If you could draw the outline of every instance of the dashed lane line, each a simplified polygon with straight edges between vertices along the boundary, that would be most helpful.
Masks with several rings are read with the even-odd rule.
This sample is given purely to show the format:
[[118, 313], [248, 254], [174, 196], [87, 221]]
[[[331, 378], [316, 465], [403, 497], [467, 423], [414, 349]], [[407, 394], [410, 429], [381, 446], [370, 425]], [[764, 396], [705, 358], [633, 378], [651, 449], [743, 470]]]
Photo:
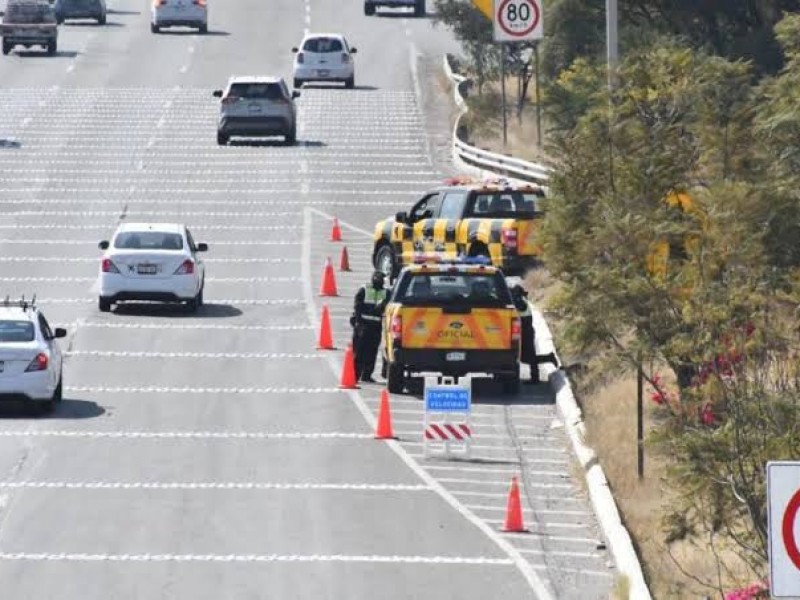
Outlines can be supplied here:
[[[507, 488], [509, 484], [507, 480], [499, 481], [475, 479], [470, 479], [443, 477], [437, 477], [437, 481], [444, 483], [485, 486], [497, 486]], [[546, 483], [539, 483], [531, 482], [530, 487], [538, 489], [574, 489], [574, 486], [570, 484]]]
[[[127, 215], [162, 216], [207, 217], [290, 217], [297, 219], [301, 213], [288, 211], [252, 212], [200, 211], [162, 210], [151, 211], [135, 210], [129, 210]], [[23, 211], [7, 211], [2, 214], [8, 217], [28, 217], [57, 216], [80, 217], [109, 217], [119, 218], [121, 210], [105, 211], [82, 211], [66, 210], [62, 211], [42, 210], [25, 210]], [[84, 199], [81, 203], [92, 202]], [[22, 200], [21, 204], [27, 202]]]
[[246, 555], [154, 554], [118, 554], [46, 553], [0, 553], [0, 561], [47, 561], [70, 562], [206, 562], [269, 563], [281, 562], [300, 563], [370, 563], [415, 564], [495, 566], [515, 566], [511, 559], [499, 558], [447, 556], [358, 555]]
[[[248, 299], [224, 299], [210, 298], [205, 300], [205, 304], [223, 304], [235, 306], [301, 306], [305, 303], [301, 300], [287, 299], [254, 300]], [[84, 298], [37, 298], [37, 303], [42, 304], [88, 304], [97, 302], [96, 297], [86, 297]], [[140, 302], [136, 304], [159, 304], [156, 302]]]
[[[288, 276], [290, 277], [254, 277], [222, 278], [208, 277], [204, 280], [208, 283], [281, 283], [300, 282], [301, 278]], [[0, 277], [0, 282], [35, 282], [58, 283], [82, 283], [95, 282], [97, 277], [57, 277]]]
[[[85, 239], [47, 239], [43, 240], [39, 239], [0, 239], [0, 244], [19, 245], [91, 245], [97, 244], [97, 240]], [[238, 240], [236, 241], [219, 241], [215, 242], [214, 246], [298, 246], [300, 242], [292, 240]]]
[[95, 322], [87, 321], [77, 323], [82, 328], [125, 329], [159, 330], [163, 329], [178, 330], [214, 330], [247, 331], [288, 331], [311, 330], [313, 326], [305, 324], [300, 325], [280, 324], [256, 324], [240, 325], [197, 323], [186, 324], [174, 323], [127, 323]]
[[108, 490], [224, 490], [295, 491], [378, 491], [401, 492], [429, 492], [431, 487], [423, 485], [348, 483], [307, 483], [259, 482], [123, 482], [101, 481], [0, 481], [0, 489], [67, 489]]
[[[113, 230], [115, 226], [104, 223], [75, 225], [71, 224], [50, 223], [44, 224], [0, 224], [0, 229], [23, 230], [56, 229], [54, 230], [77, 230], [84, 231], [88, 229], [92, 229]], [[295, 231], [300, 228], [294, 225], [287, 224], [285, 225], [210, 225], [194, 225], [192, 229], [194, 232], [201, 231]]]
[[[0, 262], [9, 262], [13, 263], [30, 262], [57, 262], [80, 263], [97, 263], [100, 258], [86, 257], [37, 256], [0, 256]], [[275, 257], [276, 258], [262, 257], [255, 258], [247, 257], [238, 258], [232, 257], [230, 258], [218, 258], [204, 259], [204, 263], [255, 263], [278, 264], [295, 264], [299, 262], [298, 258]]]
[[66, 391], [73, 393], [136, 394], [154, 394], [158, 393], [179, 394], [215, 394], [219, 395], [226, 394], [238, 395], [243, 394], [322, 394], [330, 394], [342, 392], [338, 387], [305, 387], [299, 386], [293, 387], [289, 386], [277, 387], [203, 387], [149, 386], [69, 386]]
[[69, 430], [29, 430], [10, 430], [0, 431], [0, 437], [13, 437], [94, 438], [121, 439], [153, 439], [157, 440], [192, 439], [283, 440], [321, 440], [338, 439], [351, 440], [374, 439], [374, 435], [367, 433], [343, 432], [266, 432], [226, 431], [133, 431]]
[[162, 352], [140, 351], [113, 351], [76, 350], [63, 352], [65, 356], [72, 357], [143, 359], [257, 359], [280, 360], [318, 360], [324, 358], [322, 355], [309, 353], [263, 353], [259, 352], [249, 353], [242, 353], [224, 352], [218, 353], [196, 352]]

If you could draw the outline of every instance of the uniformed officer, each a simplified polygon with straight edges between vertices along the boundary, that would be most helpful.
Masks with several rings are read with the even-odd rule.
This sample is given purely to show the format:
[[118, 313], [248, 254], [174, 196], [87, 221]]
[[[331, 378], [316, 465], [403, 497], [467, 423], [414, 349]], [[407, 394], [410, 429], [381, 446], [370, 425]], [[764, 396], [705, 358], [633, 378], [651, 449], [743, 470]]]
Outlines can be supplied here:
[[374, 382], [372, 376], [381, 339], [383, 314], [388, 300], [388, 292], [384, 289], [385, 277], [384, 272], [376, 271], [373, 275], [369, 284], [361, 287], [355, 297], [354, 312], [350, 322], [354, 329], [353, 344], [356, 379], [365, 382]]
[[540, 356], [536, 354], [535, 345], [535, 334], [533, 326], [533, 320], [531, 308], [527, 298], [528, 293], [521, 285], [517, 284], [511, 290], [513, 300], [521, 321], [521, 362], [529, 365], [531, 376], [525, 383], [530, 384], [534, 384], [539, 383], [539, 372], [538, 365], [549, 362], [558, 368], [558, 362], [553, 352], [546, 355]]

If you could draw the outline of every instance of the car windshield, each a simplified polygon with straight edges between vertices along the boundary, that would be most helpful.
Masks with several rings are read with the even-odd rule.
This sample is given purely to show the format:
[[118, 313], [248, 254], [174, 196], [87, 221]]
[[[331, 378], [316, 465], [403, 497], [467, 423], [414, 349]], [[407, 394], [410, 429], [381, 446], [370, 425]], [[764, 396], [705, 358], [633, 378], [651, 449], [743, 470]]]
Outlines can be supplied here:
[[248, 99], [259, 99], [275, 100], [283, 98], [283, 92], [280, 85], [276, 83], [234, 83], [231, 87], [227, 97], [232, 97]]
[[320, 37], [306, 40], [303, 46], [303, 51], [314, 53], [326, 53], [343, 52], [344, 49], [341, 40], [334, 38]]
[[33, 323], [29, 321], [7, 320], [0, 320], [0, 343], [19, 343], [30, 342], [34, 340], [35, 332]]
[[3, 20], [6, 23], [32, 24], [49, 23], [55, 23], [56, 21], [54, 10], [49, 5], [43, 4], [10, 4], [7, 8]]
[[504, 191], [502, 192], [480, 193], [475, 195], [471, 210], [472, 215], [487, 218], [503, 217], [504, 218], [523, 217], [527, 216], [531, 217], [542, 213], [541, 202], [542, 198], [534, 193], [525, 193], [517, 191]]
[[489, 274], [456, 272], [437, 272], [433, 273], [410, 273], [400, 281], [393, 301], [408, 305], [454, 305], [480, 307], [505, 306], [511, 303], [510, 294], [500, 275], [496, 273]]
[[163, 232], [147, 231], [141, 232], [132, 231], [120, 233], [116, 238], [113, 246], [118, 249], [153, 250], [183, 250], [183, 240], [181, 234]]

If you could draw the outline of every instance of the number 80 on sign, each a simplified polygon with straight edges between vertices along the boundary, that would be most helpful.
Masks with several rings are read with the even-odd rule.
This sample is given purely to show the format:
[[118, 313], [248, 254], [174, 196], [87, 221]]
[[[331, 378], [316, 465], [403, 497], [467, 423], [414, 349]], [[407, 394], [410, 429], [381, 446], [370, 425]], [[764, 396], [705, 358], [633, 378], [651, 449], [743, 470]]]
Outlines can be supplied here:
[[495, 42], [518, 42], [543, 39], [543, 13], [542, 0], [494, 0], [493, 20], [494, 38]]

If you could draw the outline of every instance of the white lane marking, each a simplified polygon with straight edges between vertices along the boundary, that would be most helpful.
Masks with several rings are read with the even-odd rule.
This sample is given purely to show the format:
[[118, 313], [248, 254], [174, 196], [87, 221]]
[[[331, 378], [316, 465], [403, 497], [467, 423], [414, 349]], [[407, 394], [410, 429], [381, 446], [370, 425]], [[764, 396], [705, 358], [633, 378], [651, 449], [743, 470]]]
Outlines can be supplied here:
[[[444, 477], [438, 477], [437, 480], [442, 483], [448, 483], [470, 485], [508, 487], [509, 483], [508, 481], [498, 481], [475, 479], [471, 479]], [[528, 487], [540, 489], [573, 489], [574, 485], [568, 484], [542, 483], [531, 482]]]
[[[506, 474], [519, 474], [520, 468], [513, 469], [468, 467], [463, 467], [456, 465], [426, 465], [427, 470], [443, 470], [448, 471], [452, 470], [461, 473], [481, 473]], [[538, 476], [546, 476], [569, 477], [569, 474], [565, 471], [535, 471], [527, 470], [526, 473]], [[480, 434], [475, 434], [476, 437], [480, 437]]]
[[[218, 278], [210, 277], [206, 278], [206, 282], [223, 283], [269, 283], [292, 282], [301, 282], [301, 277], [286, 276], [288, 277], [250, 277], [228, 278]], [[97, 277], [0, 277], [0, 281], [7, 282], [41, 282], [64, 283], [83, 283], [96, 281]]]
[[[92, 245], [97, 243], [96, 240], [84, 239], [48, 239], [50, 240], [16, 239], [0, 238], [0, 244], [19, 245]], [[216, 241], [214, 246], [297, 246], [301, 243], [293, 240], [246, 240], [224, 241]]]
[[73, 72], [75, 68], [75, 63], [71, 64], [66, 68], [66, 72], [69, 73]]
[[609, 578], [614, 578], [618, 575], [612, 571], [607, 572], [605, 571], [592, 570], [588, 569], [563, 567], [550, 564], [546, 565], [538, 564], [534, 564], [534, 569], [545, 571], [553, 571], [561, 573], [566, 573], [581, 576], [585, 576]]
[[[285, 216], [297, 218], [299, 213], [290, 211], [274, 212], [237, 212], [199, 211], [181, 211], [177, 210], [167, 211], [156, 211], [130, 210], [127, 214], [154, 216], [158, 216], [211, 217], [280, 217]], [[14, 217], [25, 216], [39, 217], [44, 216], [93, 217], [91, 216], [119, 218], [120, 210], [110, 211], [76, 211], [68, 210], [62, 211], [40, 210], [38, 211], [13, 211], [5, 212], [4, 216]], [[82, 199], [81, 204], [87, 201]]]
[[[512, 544], [463, 505], [455, 495], [448, 490], [420, 465], [402, 445], [394, 440], [387, 440], [386, 445], [423, 481], [466, 520], [494, 542], [509, 558], [509, 562], [514, 565], [523, 576], [539, 600], [551, 600], [553, 596], [543, 581], [527, 561]], [[303, 212], [303, 239], [301, 268], [304, 282], [303, 291], [306, 302], [306, 310], [309, 321], [316, 329], [319, 325], [317, 313], [314, 302], [315, 298], [312, 287], [311, 268], [311, 255], [312, 213], [313, 209], [306, 207]], [[371, 428], [375, 427], [377, 419], [365, 401], [357, 391], [350, 390], [345, 392]], [[333, 374], [339, 374], [341, 365], [339, 361], [329, 356], [328, 360]], [[371, 237], [372, 233], [340, 221], [341, 225]]]
[[[0, 262], [70, 262], [74, 263], [87, 262], [98, 262], [100, 258], [82, 257], [34, 256], [0, 256]], [[266, 258], [262, 257], [256, 258], [234, 258], [210, 258], [204, 259], [204, 263], [268, 263], [281, 264], [296, 263], [300, 260], [296, 258]]]
[[257, 490], [298, 491], [302, 490], [323, 491], [404, 491], [411, 492], [430, 491], [429, 487], [422, 485], [387, 484], [309, 483], [253, 482], [128, 482], [82, 481], [71, 482], [61, 481], [0, 481], [0, 488], [5, 489], [84, 489], [107, 490]]
[[[51, 223], [49, 224], [0, 224], [0, 230], [6, 229], [21, 230], [55, 229], [60, 230], [79, 230], [83, 231], [89, 229], [113, 230], [115, 228], [106, 224], [96, 224], [76, 225]], [[295, 231], [300, 228], [296, 226], [287, 224], [287, 225], [264, 226], [234, 225], [222, 226], [194, 225], [193, 231]]]
[[[303, 301], [294, 299], [288, 300], [283, 299], [267, 300], [224, 299], [208, 298], [205, 301], [206, 304], [221, 304], [245, 306], [299, 306], [303, 304]], [[96, 302], [96, 298], [92, 297], [84, 298], [37, 298], [38, 304], [86, 304]], [[156, 302], [140, 302], [139, 304], [160, 304]]]
[[322, 354], [298, 353], [223, 353], [187, 352], [145, 352], [123, 351], [76, 351], [65, 351], [64, 356], [75, 357], [108, 358], [122, 358], [131, 359], [135, 358], [174, 359], [180, 358], [199, 359], [263, 359], [276, 360], [280, 359], [295, 360], [314, 360], [324, 358]]
[[181, 74], [185, 74], [188, 70], [188, 65], [183, 65], [179, 70], [179, 71]]
[[81, 392], [86, 393], [105, 393], [109, 394], [116, 393], [136, 393], [153, 394], [158, 393], [181, 394], [286, 394], [290, 393], [305, 394], [331, 394], [341, 392], [338, 387], [291, 387], [287, 386], [281, 387], [219, 387], [135, 386], [74, 386], [68, 386], [67, 391], [75, 393]]
[[119, 555], [70, 553], [0, 553], [0, 560], [9, 561], [50, 561], [83, 562], [248, 562], [267, 563], [280, 562], [303, 563], [387, 563], [453, 565], [498, 566], [515, 566], [511, 559], [498, 559], [478, 557], [374, 555], [232, 555], [123, 554]]
[[558, 556], [576, 558], [593, 559], [604, 558], [601, 554], [592, 552], [563, 551], [534, 549], [519, 549], [523, 554], [552, 556]]
[[[596, 545], [600, 543], [596, 538], [591, 538], [571, 536], [557, 536], [546, 533], [538, 532], [534, 532], [533, 535], [549, 541], [555, 541], [569, 543], [589, 544]], [[514, 537], [518, 537], [521, 539], [530, 539], [532, 533], [514, 533], [508, 532], [503, 535]]]
[[[537, 522], [536, 525], [538, 528], [551, 529], [588, 529], [588, 525], [581, 523], [564, 523], [542, 522]], [[488, 518], [484, 520], [488, 523], [498, 525], [504, 523], [504, 519], [492, 519]]]
[[[264, 188], [250, 187], [232, 189], [228, 188], [215, 188], [205, 187], [201, 189], [188, 189], [183, 187], [165, 188], [153, 188], [148, 186], [142, 192], [155, 194], [191, 196], [215, 195], [255, 195], [262, 196], [296, 194], [301, 193], [298, 188], [277, 189], [273, 187]], [[430, 186], [440, 184], [436, 182], [427, 185], [421, 182], [414, 182], [415, 188], [389, 190], [385, 189], [308, 189], [306, 193], [328, 197], [337, 195], [378, 197], [383, 196], [412, 196]], [[129, 188], [104, 188], [74, 188], [54, 187], [47, 190], [48, 194], [80, 194], [84, 195], [93, 193], [114, 194], [130, 194]], [[0, 193], [7, 194], [31, 194], [32, 187], [7, 188], [0, 187]], [[345, 205], [391, 205], [396, 206], [396, 202], [388, 202], [374, 203], [357, 201]], [[326, 207], [332, 204], [344, 204], [343, 201], [320, 200], [308, 202]], [[24, 203], [25, 199], [17, 202], [6, 201], [5, 204]], [[276, 199], [273, 203], [285, 203], [284, 199]], [[398, 181], [399, 185], [407, 185], [407, 181]], [[330, 184], [343, 184], [346, 182], [338, 181]], [[76, 199], [83, 203], [85, 199]], [[40, 183], [47, 183], [46, 179]], [[370, 181], [370, 184], [379, 183]], [[271, 202], [262, 202], [263, 205]]]
[[139, 329], [148, 330], [152, 329], [203, 330], [259, 331], [286, 331], [311, 330], [312, 326], [307, 324], [297, 325], [260, 325], [256, 324], [248, 325], [234, 325], [199, 323], [186, 324], [170, 323], [127, 323], [93, 322], [86, 321], [78, 323], [80, 327], [115, 329]]
[[97, 430], [93, 431], [83, 430], [6, 430], [0, 432], [0, 437], [39, 437], [92, 438], [127, 439], [213, 439], [276, 440], [289, 440], [374, 439], [374, 435], [367, 433], [337, 432], [252, 432], [230, 431], [105, 431]]
[[[536, 514], [550, 514], [563, 516], [592, 517], [590, 512], [582, 510], [549, 510], [536, 508], [535, 510]], [[467, 504], [466, 506], [471, 509], [485, 511], [504, 512], [508, 509], [505, 505], [491, 505]], [[523, 510], [533, 512], [534, 509], [527, 507], [523, 507]]]

